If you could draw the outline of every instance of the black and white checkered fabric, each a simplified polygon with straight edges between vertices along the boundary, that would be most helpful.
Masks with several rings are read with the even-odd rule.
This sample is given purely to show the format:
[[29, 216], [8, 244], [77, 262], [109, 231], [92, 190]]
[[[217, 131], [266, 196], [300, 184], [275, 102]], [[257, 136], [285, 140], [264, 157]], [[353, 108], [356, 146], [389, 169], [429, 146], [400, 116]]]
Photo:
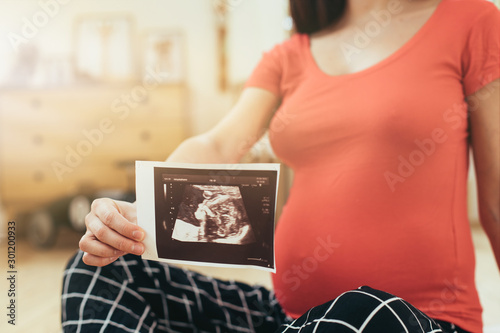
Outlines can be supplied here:
[[69, 263], [64, 273], [62, 303], [62, 326], [64, 332], [250, 332], [322, 332], [397, 333], [402, 332], [435, 333], [439, 332], [454, 333], [443, 329], [434, 321], [403, 300], [390, 294], [366, 287], [347, 292], [332, 301], [313, 308], [295, 321], [285, 315], [273, 292], [262, 287], [229, 281], [223, 281], [159, 262], [143, 260], [139, 256], [127, 255], [104, 268], [86, 266], [81, 260], [83, 253], [79, 251]]
[[83, 253], [79, 252], [70, 262], [64, 274], [62, 302], [62, 324], [64, 332], [274, 332], [286, 318], [273, 293], [264, 288], [230, 281], [221, 281], [159, 262], [143, 260], [139, 256], [127, 255], [105, 267], [93, 267], [85, 265], [81, 260]]
[[285, 324], [282, 332], [291, 333], [297, 332], [306, 333], [312, 332], [323, 333], [329, 332], [350, 333], [400, 332], [405, 333], [436, 333], [440, 332], [447, 333], [436, 322], [402, 299], [382, 291], [363, 286], [357, 289], [344, 293], [334, 300], [313, 308], [305, 314], [290, 324]]

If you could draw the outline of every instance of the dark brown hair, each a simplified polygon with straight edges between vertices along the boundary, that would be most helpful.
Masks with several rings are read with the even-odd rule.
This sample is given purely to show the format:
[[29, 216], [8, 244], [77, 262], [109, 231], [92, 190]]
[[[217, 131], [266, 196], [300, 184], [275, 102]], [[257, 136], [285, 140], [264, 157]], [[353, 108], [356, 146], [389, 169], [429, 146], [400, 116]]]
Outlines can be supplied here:
[[290, 10], [292, 18], [294, 22], [295, 30], [300, 33], [310, 34], [321, 30], [333, 24], [341, 18], [345, 9], [347, 0], [290, 0]]

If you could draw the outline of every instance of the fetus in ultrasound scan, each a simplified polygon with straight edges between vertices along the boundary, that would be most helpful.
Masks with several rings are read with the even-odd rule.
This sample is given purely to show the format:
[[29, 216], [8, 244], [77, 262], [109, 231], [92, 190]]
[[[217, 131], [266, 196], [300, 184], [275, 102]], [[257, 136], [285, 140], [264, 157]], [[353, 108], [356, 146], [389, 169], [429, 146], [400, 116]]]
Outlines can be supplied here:
[[210, 242], [242, 245], [255, 242], [255, 237], [243, 203], [243, 199], [238, 186], [200, 185], [187, 185], [184, 191], [177, 218], [175, 222], [172, 238], [179, 241], [190, 242]]

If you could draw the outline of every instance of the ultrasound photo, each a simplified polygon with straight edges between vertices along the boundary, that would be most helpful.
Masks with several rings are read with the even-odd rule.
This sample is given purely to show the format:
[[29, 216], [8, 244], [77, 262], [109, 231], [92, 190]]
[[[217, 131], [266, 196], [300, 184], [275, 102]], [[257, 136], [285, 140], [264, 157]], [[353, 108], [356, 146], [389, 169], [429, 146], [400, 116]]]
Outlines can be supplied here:
[[189, 185], [185, 187], [176, 221], [173, 230], [172, 239], [187, 242], [210, 242], [242, 245], [255, 242], [255, 237], [245, 209], [242, 196], [238, 186], [193, 185]]
[[180, 164], [165, 162], [136, 161], [137, 223], [146, 231], [144, 259], [200, 265], [210, 265], [230, 267], [250, 266], [275, 273], [274, 250], [274, 235], [276, 202], [279, 174], [279, 164]]

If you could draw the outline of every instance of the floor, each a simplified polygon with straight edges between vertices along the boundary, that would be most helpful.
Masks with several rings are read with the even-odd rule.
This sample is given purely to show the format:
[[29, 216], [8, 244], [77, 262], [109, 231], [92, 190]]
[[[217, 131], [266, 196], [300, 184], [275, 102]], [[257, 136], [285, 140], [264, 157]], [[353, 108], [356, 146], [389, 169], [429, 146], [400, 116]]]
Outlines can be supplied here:
[[[2, 310], [0, 326], [0, 332], [28, 332], [47, 333], [60, 332], [60, 303], [61, 277], [66, 261], [76, 249], [79, 236], [68, 230], [63, 230], [59, 237], [56, 247], [47, 251], [42, 251], [31, 248], [26, 242], [20, 241], [17, 246], [18, 283], [17, 288], [18, 296], [17, 323], [15, 327], [8, 325]], [[473, 233], [477, 256], [477, 282], [481, 300], [484, 308], [485, 333], [500, 333], [500, 275], [485, 235], [480, 228], [473, 228]], [[250, 269], [229, 269], [202, 267], [192, 267], [195, 269], [222, 278], [232, 278], [254, 283], [270, 286], [270, 276], [262, 271]], [[3, 277], [0, 281], [0, 299], [1, 309], [7, 302], [7, 280]], [[3, 258], [6, 252], [6, 244], [1, 244], [0, 249]], [[2, 260], [2, 271], [6, 273], [5, 260]]]

